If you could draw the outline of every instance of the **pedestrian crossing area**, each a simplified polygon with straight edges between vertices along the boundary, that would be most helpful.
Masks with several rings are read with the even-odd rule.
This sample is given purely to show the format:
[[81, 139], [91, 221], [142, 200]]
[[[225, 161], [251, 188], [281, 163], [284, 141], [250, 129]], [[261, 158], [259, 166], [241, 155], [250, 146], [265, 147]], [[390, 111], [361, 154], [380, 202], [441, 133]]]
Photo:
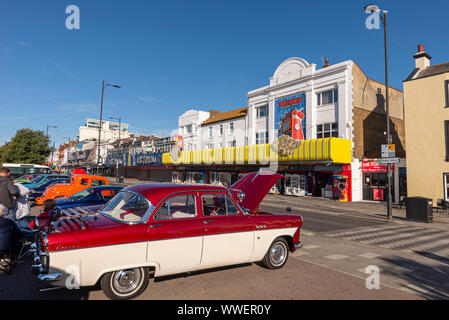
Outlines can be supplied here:
[[382, 224], [375, 226], [357, 228], [349, 230], [332, 232], [324, 234], [325, 236], [360, 242], [365, 244], [387, 248], [403, 250], [414, 252], [428, 252], [445, 258], [449, 258], [449, 232], [433, 229], [423, 228], [418, 226], [400, 225], [395, 224], [389, 225]]

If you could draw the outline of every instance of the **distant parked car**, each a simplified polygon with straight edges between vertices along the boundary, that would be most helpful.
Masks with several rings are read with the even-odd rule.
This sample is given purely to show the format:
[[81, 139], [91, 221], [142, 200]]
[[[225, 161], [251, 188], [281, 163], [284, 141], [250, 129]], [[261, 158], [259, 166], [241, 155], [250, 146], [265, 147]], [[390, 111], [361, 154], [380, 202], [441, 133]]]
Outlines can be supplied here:
[[45, 200], [50, 199], [59, 200], [68, 198], [73, 195], [88, 188], [95, 186], [109, 185], [109, 180], [105, 177], [89, 175], [73, 175], [71, 178], [70, 183], [66, 184], [60, 184], [52, 186], [45, 191], [41, 197], [36, 198], [36, 203], [41, 206]]
[[30, 193], [28, 197], [28, 200], [33, 201], [44, 193], [47, 188], [56, 184], [70, 183], [70, 178], [54, 178], [56, 179], [49, 180], [45, 182], [37, 184], [34, 188], [32, 188]]
[[56, 200], [56, 207], [52, 210], [57, 211], [69, 208], [82, 206], [101, 205], [105, 204], [110, 200], [124, 188], [121, 186], [114, 186], [109, 185], [105, 186], [98, 186], [85, 189], [73, 195], [66, 199], [60, 200]]
[[15, 179], [16, 182], [21, 184], [25, 183], [29, 183], [34, 179], [41, 175], [42, 174], [26, 174], [19, 177], [20, 178]]
[[59, 175], [51, 174], [47, 174], [45, 175], [41, 175], [39, 179], [35, 181], [33, 180], [29, 183], [22, 184], [26, 187], [30, 189], [32, 189], [38, 185], [48, 181], [51, 180], [63, 178], [71, 178], [67, 175]]

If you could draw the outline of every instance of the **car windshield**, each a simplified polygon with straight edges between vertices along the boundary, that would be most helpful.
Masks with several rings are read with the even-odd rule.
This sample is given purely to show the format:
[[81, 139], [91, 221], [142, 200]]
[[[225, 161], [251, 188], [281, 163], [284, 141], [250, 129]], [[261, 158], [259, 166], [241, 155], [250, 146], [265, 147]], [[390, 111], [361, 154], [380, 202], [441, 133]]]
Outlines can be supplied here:
[[38, 176], [36, 177], [29, 182], [31, 183], [38, 183], [45, 177], [43, 176]]
[[19, 180], [29, 180], [30, 175], [23, 175], [18, 178], [16, 179]]
[[84, 190], [79, 192], [75, 194], [70, 197], [71, 200], [80, 200], [86, 197], [94, 192], [94, 190], [89, 188], [88, 189], [84, 189]]
[[150, 204], [148, 200], [142, 196], [131, 192], [123, 191], [118, 194], [106, 204], [100, 212], [116, 220], [129, 223], [135, 222], [139, 222], [144, 216], [148, 210], [150, 206]]

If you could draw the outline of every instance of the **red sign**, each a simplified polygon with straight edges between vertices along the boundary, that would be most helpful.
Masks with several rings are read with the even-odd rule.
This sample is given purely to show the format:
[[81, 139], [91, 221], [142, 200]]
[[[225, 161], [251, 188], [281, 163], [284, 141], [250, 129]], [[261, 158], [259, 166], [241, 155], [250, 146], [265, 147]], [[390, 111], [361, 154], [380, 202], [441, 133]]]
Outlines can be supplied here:
[[384, 201], [384, 189], [373, 189], [373, 200], [378, 201]]
[[[376, 161], [363, 161], [362, 164], [362, 172], [369, 173], [387, 173], [388, 169], [387, 164], [378, 164], [378, 162]], [[393, 173], [394, 171], [395, 166], [390, 164], [390, 169], [391, 169]]]
[[281, 107], [283, 107], [295, 104], [301, 103], [303, 99], [302, 97], [299, 97], [295, 98], [278, 102], [278, 106]]

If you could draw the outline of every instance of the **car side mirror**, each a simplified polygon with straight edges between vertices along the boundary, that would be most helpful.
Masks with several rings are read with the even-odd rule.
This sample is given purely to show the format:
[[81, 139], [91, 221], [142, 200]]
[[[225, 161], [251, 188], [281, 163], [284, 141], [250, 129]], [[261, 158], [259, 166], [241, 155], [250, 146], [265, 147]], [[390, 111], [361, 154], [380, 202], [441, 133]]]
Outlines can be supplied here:
[[237, 197], [239, 201], [240, 202], [241, 202], [245, 199], [246, 195], [244, 192], [238, 192]]

